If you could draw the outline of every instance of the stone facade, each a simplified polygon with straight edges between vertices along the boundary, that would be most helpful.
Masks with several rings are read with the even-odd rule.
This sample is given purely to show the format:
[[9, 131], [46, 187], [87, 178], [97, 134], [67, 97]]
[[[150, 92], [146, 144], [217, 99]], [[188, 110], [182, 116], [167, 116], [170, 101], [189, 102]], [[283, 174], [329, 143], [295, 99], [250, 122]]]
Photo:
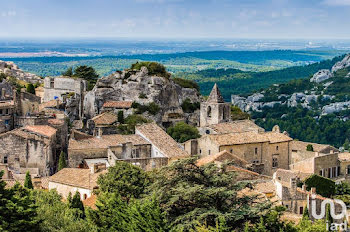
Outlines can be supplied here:
[[26, 130], [24, 129], [17, 129], [0, 135], [0, 159], [2, 163], [8, 164], [9, 169], [17, 173], [24, 173], [28, 170], [33, 174], [40, 176], [46, 176], [50, 175], [54, 172], [54, 168], [56, 151], [56, 132], [53, 136], [48, 136]]
[[200, 108], [200, 127], [202, 127], [210, 125], [217, 124], [230, 121], [231, 113], [230, 103], [225, 103], [221, 94], [216, 84], [215, 84], [206, 102], [202, 102]]

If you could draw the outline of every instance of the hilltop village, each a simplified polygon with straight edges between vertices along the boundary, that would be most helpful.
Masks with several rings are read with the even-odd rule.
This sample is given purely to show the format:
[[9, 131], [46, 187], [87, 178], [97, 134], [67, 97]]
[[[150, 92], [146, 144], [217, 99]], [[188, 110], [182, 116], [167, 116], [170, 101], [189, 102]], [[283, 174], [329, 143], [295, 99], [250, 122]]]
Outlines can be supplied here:
[[[288, 131], [281, 131], [277, 124], [268, 132], [249, 119], [232, 120], [235, 118], [231, 103], [225, 102], [216, 83], [207, 98], [200, 95], [195, 86], [191, 86], [183, 80], [175, 80], [166, 75], [150, 72], [146, 66], [117, 72], [98, 79], [90, 91], [87, 79], [68, 76], [48, 77], [42, 78], [22, 71], [14, 63], [0, 61], [0, 73], [1, 77], [0, 90], [0, 168], [4, 173], [2, 178], [9, 188], [18, 182], [23, 185], [27, 172], [31, 177], [35, 188], [39, 189], [56, 190], [65, 200], [77, 192], [84, 206], [94, 208], [99, 188], [98, 180], [101, 175], [105, 175], [109, 169], [121, 162], [129, 163], [147, 172], [158, 170], [191, 157], [196, 157], [196, 166], [200, 167], [211, 164], [219, 166], [228, 165], [229, 170], [237, 174], [237, 181], [247, 181], [251, 183], [250, 191], [286, 208], [286, 216], [293, 220], [299, 220], [304, 213], [308, 197], [315, 193], [318, 200], [316, 206], [318, 211], [324, 197], [319, 194], [317, 187], [306, 184], [308, 179], [317, 177], [332, 180], [337, 183], [348, 182], [350, 175], [350, 153], [326, 144], [319, 144], [295, 140], [289, 136]], [[170, 132], [178, 126], [189, 126], [199, 134], [186, 139], [186, 132], [177, 136]], [[307, 210], [311, 212], [311, 205]]]

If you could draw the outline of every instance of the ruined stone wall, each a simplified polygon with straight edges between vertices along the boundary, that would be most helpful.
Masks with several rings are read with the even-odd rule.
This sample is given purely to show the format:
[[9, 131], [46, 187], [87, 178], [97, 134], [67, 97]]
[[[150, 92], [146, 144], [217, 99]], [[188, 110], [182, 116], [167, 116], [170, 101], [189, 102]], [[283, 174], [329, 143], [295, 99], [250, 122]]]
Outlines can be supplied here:
[[28, 139], [9, 133], [0, 136], [0, 160], [3, 161], [5, 156], [7, 157], [7, 161], [10, 168], [15, 170], [19, 170], [21, 168], [39, 168], [39, 174], [43, 176], [47, 176], [52, 174], [54, 170], [54, 141], [44, 140], [43, 139], [33, 135], [32, 137]]
[[44, 93], [43, 102], [46, 102], [55, 99], [57, 96], [60, 100], [64, 100], [63, 99], [61, 95], [66, 93], [73, 92], [80, 95], [81, 96], [86, 89], [86, 85], [84, 80], [65, 77], [46, 77], [44, 80]]

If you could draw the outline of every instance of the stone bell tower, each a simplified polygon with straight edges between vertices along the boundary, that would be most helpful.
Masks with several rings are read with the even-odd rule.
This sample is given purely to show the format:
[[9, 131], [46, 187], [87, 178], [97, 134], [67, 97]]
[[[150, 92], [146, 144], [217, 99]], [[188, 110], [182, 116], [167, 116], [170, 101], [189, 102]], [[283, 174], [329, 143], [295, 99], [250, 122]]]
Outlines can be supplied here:
[[230, 121], [231, 114], [230, 103], [225, 103], [220, 91], [217, 86], [217, 84], [215, 84], [206, 102], [202, 102], [200, 106], [200, 127], [202, 127], [206, 126]]

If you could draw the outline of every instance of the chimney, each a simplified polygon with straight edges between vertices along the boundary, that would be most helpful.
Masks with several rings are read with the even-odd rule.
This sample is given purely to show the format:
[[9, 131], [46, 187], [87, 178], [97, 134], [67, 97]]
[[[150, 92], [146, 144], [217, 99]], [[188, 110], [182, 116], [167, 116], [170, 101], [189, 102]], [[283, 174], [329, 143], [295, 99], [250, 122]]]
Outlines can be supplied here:
[[90, 171], [92, 175], [93, 174], [96, 173], [97, 169], [97, 165], [95, 164], [94, 164], [90, 167]]
[[311, 194], [316, 194], [316, 188], [315, 187], [311, 187], [311, 191], [310, 189]]

